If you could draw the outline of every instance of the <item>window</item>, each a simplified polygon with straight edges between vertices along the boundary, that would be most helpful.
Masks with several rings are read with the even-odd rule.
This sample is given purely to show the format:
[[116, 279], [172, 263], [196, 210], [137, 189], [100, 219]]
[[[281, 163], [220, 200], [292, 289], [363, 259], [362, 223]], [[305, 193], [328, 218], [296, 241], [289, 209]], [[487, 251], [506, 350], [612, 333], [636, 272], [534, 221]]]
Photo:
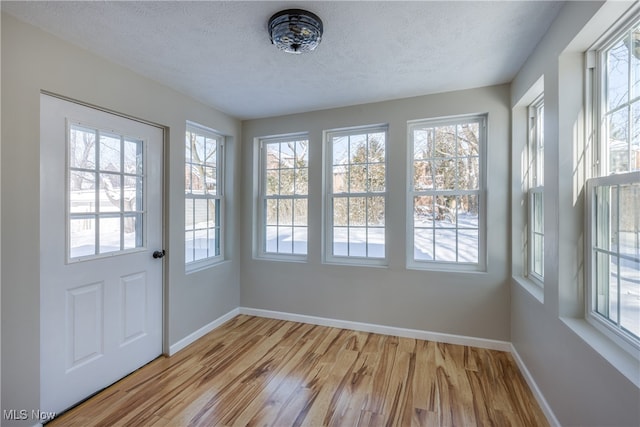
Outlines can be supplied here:
[[410, 230], [409, 237], [409, 266], [419, 268], [449, 268], [479, 270], [484, 269], [484, 256], [483, 197], [484, 183], [483, 158], [486, 120], [484, 116], [467, 116], [452, 119], [415, 121], [409, 124], [409, 146], [410, 165], [408, 206]]
[[544, 170], [544, 99], [540, 97], [529, 106], [529, 163], [528, 216], [528, 275], [537, 285], [542, 285], [544, 278], [544, 204], [543, 200]]
[[587, 282], [589, 287], [588, 296], [588, 320], [624, 346], [631, 346], [636, 352], [640, 347], [640, 82], [640, 54], [635, 46], [640, 38], [640, 20], [636, 19], [634, 23], [612, 37], [597, 52], [596, 72], [599, 88], [596, 93], [596, 118], [599, 147], [595, 157], [595, 177], [587, 180], [587, 259], [589, 263]]
[[627, 31], [607, 47], [599, 52], [601, 73], [602, 78], [600, 95], [601, 129], [600, 176], [616, 173], [622, 173], [640, 170], [640, 52], [635, 48], [640, 38], [640, 22], [636, 22], [631, 29]]
[[185, 144], [185, 264], [195, 267], [212, 262], [222, 261], [223, 257], [223, 240], [222, 231], [224, 206], [223, 189], [223, 137], [211, 130], [192, 123], [187, 123]]
[[261, 203], [260, 220], [260, 247], [259, 256], [268, 257], [277, 257], [283, 259], [305, 259], [307, 254], [308, 238], [308, 166], [309, 144], [307, 135], [291, 135], [277, 138], [265, 138], [260, 140], [261, 171], [260, 194]]
[[145, 218], [143, 203], [144, 175], [144, 141], [115, 133], [70, 122], [68, 130], [68, 248], [67, 255], [69, 260], [88, 259], [124, 251], [130, 251], [144, 246], [143, 226]]
[[592, 313], [607, 322], [608, 326], [615, 328], [623, 336], [627, 336], [632, 342], [640, 339], [640, 244], [640, 173], [613, 175], [607, 177], [590, 180], [588, 190], [590, 195], [592, 234], [590, 241], [592, 249]]
[[326, 239], [326, 261], [341, 263], [372, 264], [384, 265], [386, 261], [385, 228], [386, 202], [386, 146], [387, 130], [386, 126], [329, 131], [326, 135], [327, 163], [327, 177], [326, 188], [327, 192]]

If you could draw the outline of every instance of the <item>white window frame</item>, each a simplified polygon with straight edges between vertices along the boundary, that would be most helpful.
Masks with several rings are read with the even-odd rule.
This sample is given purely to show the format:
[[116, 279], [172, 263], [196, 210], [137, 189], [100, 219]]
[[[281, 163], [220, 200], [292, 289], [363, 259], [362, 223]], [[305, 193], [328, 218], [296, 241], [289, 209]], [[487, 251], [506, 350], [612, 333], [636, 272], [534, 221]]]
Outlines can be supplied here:
[[[66, 125], [66, 177], [65, 181], [66, 191], [66, 238], [65, 256], [67, 264], [139, 252], [147, 249], [147, 164], [146, 166], [148, 145], [147, 141], [124, 133], [117, 130], [110, 130], [77, 121], [67, 120]], [[100, 179], [101, 174], [118, 175], [122, 183], [127, 177], [142, 180], [142, 186], [138, 189], [142, 194], [141, 203], [142, 209], [125, 210], [122, 204], [123, 198], [124, 186], [120, 188], [120, 207], [114, 211], [100, 211], [100, 193], [102, 186]], [[120, 139], [120, 163], [123, 168], [125, 160], [124, 147], [125, 142], [134, 142], [142, 144], [142, 170], [134, 172], [127, 172], [123, 170], [116, 171], [100, 169], [101, 138], [103, 134]], [[71, 212], [71, 176], [73, 172], [91, 174], [94, 178], [94, 189], [90, 191], [93, 192], [95, 209], [85, 213], [79, 212]], [[94, 166], [90, 168], [72, 166], [71, 157], [71, 133], [73, 129], [85, 132], [91, 131], [95, 134], [94, 159]], [[72, 235], [71, 220], [93, 220], [95, 229], [94, 254], [87, 255], [71, 256]], [[120, 222], [120, 249], [106, 252], [100, 252], [100, 219], [118, 218]], [[124, 248], [124, 222], [126, 218], [136, 216], [141, 220], [136, 222], [136, 228], [140, 234], [140, 241], [135, 243], [135, 247], [129, 248]]]
[[[594, 191], [598, 187], [615, 187], [620, 185], [640, 182], [640, 172], [631, 168], [631, 156], [629, 151], [628, 171], [609, 171], [609, 148], [606, 140], [608, 133], [608, 121], [605, 116], [626, 108], [631, 110], [630, 105], [640, 101], [640, 93], [635, 98], [630, 99], [610, 111], [607, 111], [607, 74], [606, 53], [631, 31], [640, 25], [640, 15], [636, 14], [617, 29], [608, 34], [592, 49], [587, 52], [587, 75], [591, 80], [588, 84], [589, 89], [594, 92], [587, 97], [587, 108], [590, 113], [590, 121], [595, 136], [594, 140], [592, 177], [586, 181], [586, 201], [585, 206], [586, 214], [585, 233], [587, 237], [585, 242], [586, 278], [585, 318], [588, 322], [620, 347], [640, 361], [640, 338], [622, 328], [619, 323], [606, 318], [597, 311], [597, 271], [596, 253], [602, 253], [619, 258], [628, 258], [620, 255], [619, 250], [613, 252], [596, 248], [597, 230], [597, 198]], [[631, 130], [626, 139], [630, 150]], [[629, 65], [629, 79], [631, 79], [631, 65]], [[630, 115], [628, 124], [632, 125], [632, 120]], [[629, 80], [628, 88], [632, 85]]]
[[[259, 180], [258, 178], [259, 192], [257, 214], [258, 218], [257, 223], [258, 228], [257, 233], [257, 245], [256, 258], [280, 261], [306, 262], [308, 258], [309, 244], [309, 207], [308, 203], [309, 199], [309, 159], [308, 161], [309, 151], [307, 154], [307, 192], [304, 194], [296, 194], [294, 185], [294, 194], [288, 195], [266, 195], [267, 171], [266, 145], [271, 144], [275, 144], [306, 141], [308, 151], [310, 148], [310, 141], [308, 133], [304, 133], [297, 133], [275, 136], [262, 137], [257, 139], [258, 143], [259, 159]], [[307, 245], [305, 253], [291, 253], [267, 251], [266, 237], [267, 231], [267, 201], [272, 199], [285, 200], [291, 200], [293, 204], [297, 200], [307, 200], [306, 233], [306, 241]], [[295, 229], [301, 227], [294, 224], [290, 226]], [[292, 251], [294, 246], [292, 242]]]
[[[189, 133], [194, 133], [216, 141], [216, 161], [215, 165], [208, 166], [206, 159], [200, 163], [209, 167], [214, 166], [216, 169], [216, 193], [193, 194], [187, 187], [186, 176], [185, 179], [185, 221], [184, 225], [185, 237], [185, 271], [188, 273], [200, 270], [219, 263], [225, 261], [225, 197], [224, 184], [225, 154], [224, 147], [225, 137], [220, 133], [210, 128], [193, 122], [187, 121], [185, 135], [185, 170], [194, 164], [192, 152], [190, 146], [187, 150], [186, 143]], [[217, 220], [214, 226], [208, 226], [204, 229], [209, 233], [212, 229], [216, 236], [216, 254], [201, 259], [188, 261], [186, 257], [187, 245], [186, 233], [190, 231], [194, 232], [198, 229], [195, 224], [195, 207], [193, 210], [192, 226], [187, 228], [186, 205], [190, 200], [214, 200], [217, 206]], [[191, 185], [191, 178], [188, 183]]]
[[[527, 224], [528, 235], [527, 248], [527, 264], [526, 273], [528, 278], [536, 285], [543, 287], [544, 279], [544, 97], [542, 93], [528, 106], [529, 130], [528, 145], [529, 161], [528, 165], [529, 169], [528, 207]], [[542, 241], [541, 260], [536, 259], [537, 248], [536, 243], [536, 237], [540, 237]], [[536, 214], [540, 214], [540, 229], [536, 229]], [[537, 272], [535, 266], [536, 260], [540, 262], [542, 272]], [[536, 211], [536, 201], [537, 197], [541, 202], [540, 208]]]
[[[617, 321], [607, 318], [597, 311], [598, 297], [597, 283], [598, 265], [595, 257], [598, 252], [615, 258], [639, 262], [639, 260], [620, 253], [619, 247], [614, 251], [598, 248], [597, 243], [597, 228], [598, 224], [596, 187], [615, 187], [626, 184], [640, 184], [640, 172], [630, 172], [630, 173], [610, 175], [604, 177], [592, 178], [587, 181], [587, 231], [587, 279], [589, 290], [587, 294], [587, 320], [594, 326], [628, 351], [636, 355], [640, 348], [640, 337], [634, 335], [621, 326], [619, 316]], [[617, 310], [620, 314], [620, 287], [618, 283], [618, 305]], [[617, 274], [619, 283], [621, 274]]]
[[[475, 114], [408, 121], [407, 129], [407, 141], [408, 145], [407, 156], [407, 243], [406, 253], [408, 269], [480, 272], [486, 272], [486, 157], [487, 135], [487, 114]], [[477, 190], [414, 190], [414, 148], [413, 131], [418, 128], [447, 126], [477, 122], [479, 126], [479, 181]], [[415, 259], [414, 252], [414, 198], [421, 196], [439, 196], [437, 195], [455, 196], [476, 195], [478, 199], [478, 262], [419, 260]], [[458, 229], [456, 223], [456, 243], [458, 236]]]
[[[595, 176], [604, 176], [615, 173], [625, 173], [626, 171], [610, 171], [609, 166], [610, 160], [608, 146], [604, 141], [607, 135], [609, 122], [603, 117], [627, 108], [631, 116], [630, 106], [640, 101], [640, 89], [634, 98], [628, 99], [610, 111], [607, 111], [606, 101], [607, 79], [606, 71], [607, 67], [606, 60], [606, 52], [612, 48], [627, 34], [635, 27], [640, 26], [640, 14], [636, 14], [623, 25], [619, 30], [614, 32], [603, 41], [599, 43], [597, 47], [587, 52], [587, 60], [588, 64], [595, 64], [595, 72], [592, 77], [595, 79], [593, 100], [594, 118], [593, 123], [597, 137], [594, 152], [594, 166], [593, 170]], [[630, 140], [632, 135], [628, 135], [628, 148], [629, 152], [631, 148]], [[629, 63], [629, 81], [631, 78], [631, 66]], [[631, 123], [631, 117], [629, 117], [629, 123]], [[629, 168], [631, 167], [629, 157]], [[627, 84], [631, 85], [630, 80]]]
[[[388, 239], [387, 213], [388, 199], [388, 125], [384, 124], [352, 127], [328, 130], [324, 132], [325, 164], [325, 183], [324, 254], [323, 263], [383, 267], [388, 266], [388, 252], [389, 248]], [[333, 207], [335, 198], [348, 198], [351, 197], [380, 197], [384, 198], [385, 213], [384, 234], [384, 257], [377, 257], [346, 255], [337, 255], [333, 254], [334, 244], [334, 222]], [[384, 191], [374, 191], [354, 192], [348, 191], [334, 194], [333, 181], [333, 139], [340, 137], [349, 137], [357, 135], [365, 135], [384, 132], [385, 138], [384, 144], [385, 148], [384, 167], [385, 178]], [[367, 241], [364, 243], [368, 253], [368, 230], [370, 226], [366, 223], [365, 226], [357, 226], [357, 228], [365, 228], [367, 232]], [[350, 232], [351, 225], [345, 226]], [[383, 228], [378, 226], [371, 228]]]

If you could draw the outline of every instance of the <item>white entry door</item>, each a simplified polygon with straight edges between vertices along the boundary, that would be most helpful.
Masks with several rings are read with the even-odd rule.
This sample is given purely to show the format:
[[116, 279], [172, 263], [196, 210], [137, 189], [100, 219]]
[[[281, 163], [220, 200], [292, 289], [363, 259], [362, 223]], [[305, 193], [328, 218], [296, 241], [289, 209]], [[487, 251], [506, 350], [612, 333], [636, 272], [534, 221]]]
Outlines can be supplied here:
[[41, 299], [40, 310], [41, 340], [41, 410], [59, 413], [114, 382], [160, 355], [162, 351], [162, 176], [163, 131], [159, 128], [45, 95], [41, 95], [40, 220]]

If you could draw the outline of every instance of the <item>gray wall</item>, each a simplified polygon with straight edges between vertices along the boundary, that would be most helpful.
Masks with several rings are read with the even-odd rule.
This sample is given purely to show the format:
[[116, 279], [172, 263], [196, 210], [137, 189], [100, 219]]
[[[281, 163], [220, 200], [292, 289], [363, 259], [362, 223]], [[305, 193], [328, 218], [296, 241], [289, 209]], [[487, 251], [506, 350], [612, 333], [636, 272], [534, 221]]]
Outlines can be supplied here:
[[628, 378], [638, 377], [638, 362], [590, 326], [584, 320], [584, 267], [583, 263], [584, 223], [584, 180], [591, 166], [584, 145], [584, 52], [604, 33], [631, 4], [620, 2], [567, 2], [545, 36], [512, 83], [511, 92], [514, 119], [512, 164], [513, 170], [512, 210], [515, 214], [514, 225], [520, 222], [519, 155], [526, 136], [526, 126], [522, 126], [523, 98], [529, 89], [540, 77], [544, 75], [545, 117], [545, 277], [543, 298], [537, 298], [526, 285], [519, 268], [520, 228], [513, 228], [513, 259], [514, 263], [511, 299], [511, 341], [561, 424], [567, 426], [640, 426], [640, 390]]
[[[243, 213], [241, 306], [270, 310], [497, 340], [509, 340], [508, 210], [509, 182], [509, 86], [490, 87], [440, 94], [243, 122], [243, 171], [256, 170], [255, 137], [304, 131], [309, 133], [309, 254], [307, 263], [296, 263], [253, 259], [252, 247], [256, 210], [257, 185], [247, 173], [243, 182]], [[405, 266], [406, 238], [406, 205], [407, 121], [470, 113], [488, 113], [488, 247], [488, 272], [478, 273], [443, 272], [406, 270]], [[388, 122], [388, 200], [386, 222], [389, 232], [389, 264], [387, 268], [327, 265], [321, 263], [322, 207], [322, 130]]]
[[[40, 218], [39, 193], [39, 96], [42, 89], [168, 127], [168, 150], [165, 154], [166, 160], [167, 209], [165, 213], [168, 284], [168, 344], [172, 344], [238, 306], [239, 302], [239, 246], [236, 238], [240, 225], [233, 213], [239, 210], [239, 184], [240, 122], [168, 88], [40, 31], [2, 13], [2, 166], [2, 225], [1, 245], [2, 249], [2, 409], [39, 409], [40, 354], [39, 343], [39, 299], [40, 257], [57, 248], [40, 248], [39, 230]], [[227, 215], [228, 223], [227, 254], [229, 261], [210, 269], [187, 275], [184, 268], [184, 180], [184, 137], [186, 120], [196, 121], [233, 137], [227, 147]]]

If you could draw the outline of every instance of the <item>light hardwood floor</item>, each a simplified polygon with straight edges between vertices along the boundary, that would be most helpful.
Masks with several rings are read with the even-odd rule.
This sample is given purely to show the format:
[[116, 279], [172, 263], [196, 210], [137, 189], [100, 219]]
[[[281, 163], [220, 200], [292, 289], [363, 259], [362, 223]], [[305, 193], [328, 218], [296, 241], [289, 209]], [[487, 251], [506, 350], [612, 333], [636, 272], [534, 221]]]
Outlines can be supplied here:
[[504, 352], [276, 320], [239, 315], [172, 357], [159, 358], [52, 421], [47, 426], [287, 426], [546, 426], [547, 422], [510, 354]]

